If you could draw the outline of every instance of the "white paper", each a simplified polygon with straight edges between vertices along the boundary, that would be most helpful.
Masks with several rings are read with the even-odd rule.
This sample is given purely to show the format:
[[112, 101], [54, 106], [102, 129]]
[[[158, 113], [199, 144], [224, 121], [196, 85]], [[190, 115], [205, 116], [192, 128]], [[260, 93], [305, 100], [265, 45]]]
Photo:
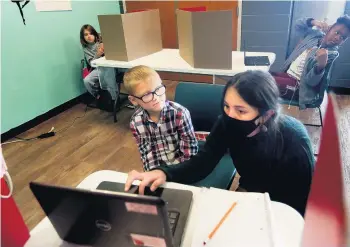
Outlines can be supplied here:
[[36, 0], [35, 2], [36, 10], [39, 11], [65, 11], [72, 10], [71, 3], [71, 1], [69, 0]]
[[238, 247], [250, 246], [269, 247], [273, 246], [270, 229], [271, 225], [269, 221], [264, 194], [260, 193], [250, 193], [230, 192], [211, 188], [208, 192], [204, 193], [201, 202], [199, 215], [201, 215], [198, 220], [193, 238], [192, 247], [203, 247], [203, 242], [218, 223], [223, 216], [230, 207], [233, 202], [237, 202], [237, 204], [213, 237], [206, 247]]

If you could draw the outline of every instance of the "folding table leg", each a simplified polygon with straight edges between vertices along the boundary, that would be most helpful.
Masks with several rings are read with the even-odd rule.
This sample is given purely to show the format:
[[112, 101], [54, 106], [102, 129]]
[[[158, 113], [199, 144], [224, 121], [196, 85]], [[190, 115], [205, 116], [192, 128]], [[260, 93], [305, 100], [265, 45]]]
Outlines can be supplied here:
[[118, 98], [119, 98], [118, 96], [114, 103], [113, 110], [114, 123], [118, 122], [117, 121], [117, 112]]

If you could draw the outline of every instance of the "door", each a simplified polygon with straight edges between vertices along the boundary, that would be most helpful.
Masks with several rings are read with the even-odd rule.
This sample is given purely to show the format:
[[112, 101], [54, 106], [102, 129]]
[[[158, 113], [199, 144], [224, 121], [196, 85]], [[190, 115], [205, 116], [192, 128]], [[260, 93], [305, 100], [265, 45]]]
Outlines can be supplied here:
[[159, 9], [162, 35], [163, 48], [171, 48], [175, 49], [178, 48], [177, 41], [176, 25], [175, 12], [175, 1], [125, 1], [126, 7], [126, 12], [130, 12], [138, 10], [153, 9]]
[[274, 62], [270, 67], [270, 71], [275, 72], [279, 72], [285, 60], [290, 30], [295, 30], [290, 27], [290, 22], [293, 15], [292, 14], [293, 0], [279, 0], [277, 1], [242, 1], [242, 10], [241, 21], [242, 19], [241, 45], [242, 49], [251, 52], [272, 52], [276, 54], [276, 58]]
[[228, 10], [232, 9], [233, 13], [233, 21], [232, 26], [233, 30], [233, 38], [232, 49], [233, 51], [237, 50], [237, 37], [238, 17], [237, 12], [238, 5], [238, 1], [178, 1], [177, 4], [178, 8], [185, 8], [194, 7], [205, 6], [208, 11], [223, 10]]

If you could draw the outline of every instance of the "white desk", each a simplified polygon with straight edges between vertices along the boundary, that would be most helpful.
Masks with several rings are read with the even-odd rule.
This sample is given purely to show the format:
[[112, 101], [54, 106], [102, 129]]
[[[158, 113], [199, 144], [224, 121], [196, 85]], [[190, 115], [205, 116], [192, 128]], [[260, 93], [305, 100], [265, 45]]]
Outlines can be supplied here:
[[[270, 66], [244, 66], [244, 52], [234, 51], [232, 53], [232, 69], [227, 70], [221, 69], [206, 69], [194, 68], [185, 61], [180, 55], [178, 49], [163, 49], [163, 50], [144, 57], [127, 62], [123, 61], [107, 60], [103, 57], [92, 61], [90, 66], [97, 67], [106, 67], [123, 68], [127, 69], [139, 65], [145, 65], [150, 67], [158, 71], [183, 73], [198, 74], [213, 75], [213, 79], [215, 84], [215, 75], [224, 76], [232, 76], [238, 73], [243, 72], [249, 70], [258, 70], [269, 71]], [[275, 53], [252, 52], [247, 52], [247, 56], [268, 56], [270, 61], [271, 66], [274, 62], [276, 57]]]
[[[275, 220], [275, 225], [280, 243], [284, 244], [277, 246], [290, 247], [295, 247], [299, 246], [304, 223], [303, 218], [292, 208], [284, 204], [276, 202], [272, 202], [272, 210]], [[47, 217], [46, 217], [30, 232], [31, 237], [26, 244], [25, 247], [76, 247], [81, 245], [70, 244], [61, 240], [54, 229]], [[174, 183], [169, 182], [163, 186], [167, 188], [184, 189], [192, 191], [194, 196], [193, 203], [187, 225], [182, 245], [184, 247], [190, 247], [192, 242], [192, 238], [196, 224], [198, 215], [196, 213], [199, 206], [199, 199], [201, 188]], [[105, 170], [96, 172], [90, 175], [77, 186], [79, 188], [94, 189], [103, 181], [125, 182], [128, 174]]]

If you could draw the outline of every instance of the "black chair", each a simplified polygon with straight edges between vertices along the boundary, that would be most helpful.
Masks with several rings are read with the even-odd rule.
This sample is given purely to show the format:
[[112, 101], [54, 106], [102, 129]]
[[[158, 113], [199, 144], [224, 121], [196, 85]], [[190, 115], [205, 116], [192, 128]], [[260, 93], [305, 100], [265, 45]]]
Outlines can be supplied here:
[[[219, 115], [221, 115], [222, 109], [221, 102], [224, 86], [210, 84], [200, 83], [180, 82], [176, 88], [175, 97], [175, 101], [187, 108], [190, 112], [193, 126], [195, 131], [203, 131], [210, 132]], [[228, 153], [222, 157], [222, 158], [212, 172], [207, 177], [196, 183], [191, 185], [202, 187], [214, 187], [222, 189], [228, 189], [230, 188], [236, 173], [236, 169], [229, 154]], [[204, 146], [204, 142], [199, 142], [199, 146], [200, 150]]]
[[[322, 115], [321, 106], [323, 104], [319, 104], [312, 107], [308, 107], [307, 109], [318, 109], [319, 117], [319, 124], [303, 123], [306, 126], [319, 127], [323, 127], [323, 119]], [[281, 98], [280, 103], [284, 105], [289, 105], [299, 107], [299, 102], [296, 100], [292, 100], [282, 99]]]
[[[116, 82], [118, 90], [117, 89], [116, 96], [116, 101], [115, 99], [112, 103], [113, 107], [112, 113], [113, 111], [113, 116], [114, 122], [117, 122], [117, 112], [120, 110], [122, 102], [122, 93], [120, 93], [120, 86], [122, 82], [123, 84], [123, 77], [124, 73], [116, 69]], [[83, 78], [94, 69], [94, 68], [89, 65], [89, 64], [84, 57], [82, 60], [81, 58], [81, 74], [82, 78]], [[105, 91], [107, 90], [103, 90], [101, 91]], [[110, 94], [109, 95], [112, 97]]]

